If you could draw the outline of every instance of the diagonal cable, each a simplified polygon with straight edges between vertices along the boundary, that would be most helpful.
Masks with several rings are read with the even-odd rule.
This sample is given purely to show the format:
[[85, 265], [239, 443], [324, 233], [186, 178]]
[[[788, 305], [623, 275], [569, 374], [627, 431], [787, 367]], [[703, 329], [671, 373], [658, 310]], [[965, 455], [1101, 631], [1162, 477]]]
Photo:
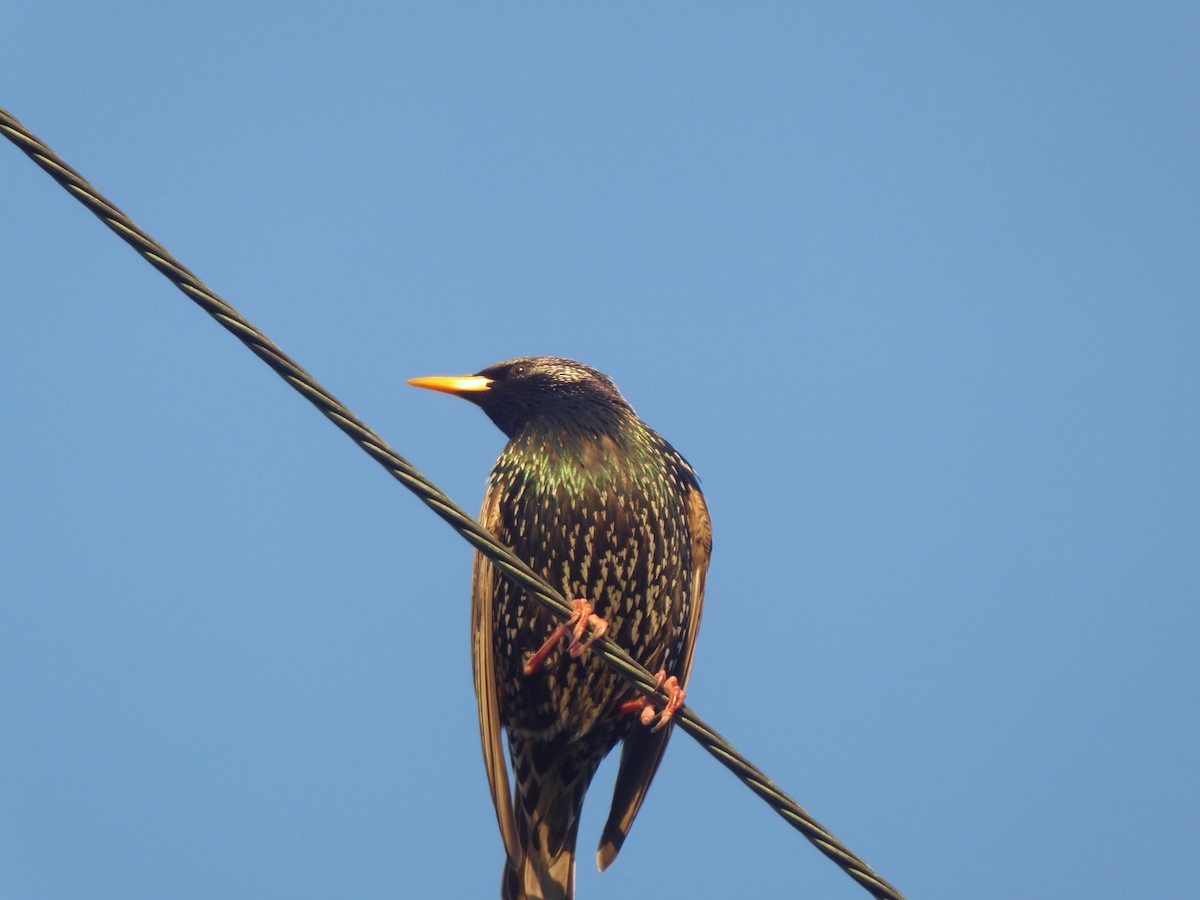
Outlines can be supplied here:
[[[574, 611], [567, 599], [513, 554], [332, 395], [275, 344], [207, 286], [4, 109], [0, 107], [0, 131], [138, 253], [252, 351], [471, 544], [492, 561], [497, 570], [560, 620], [566, 621]], [[821, 851], [872, 895], [883, 900], [904, 900], [901, 894], [844, 845], [685, 705], [676, 713], [674, 721]], [[591, 648], [640, 692], [661, 707], [669, 697], [656, 688], [655, 677], [614, 642], [602, 636]]]

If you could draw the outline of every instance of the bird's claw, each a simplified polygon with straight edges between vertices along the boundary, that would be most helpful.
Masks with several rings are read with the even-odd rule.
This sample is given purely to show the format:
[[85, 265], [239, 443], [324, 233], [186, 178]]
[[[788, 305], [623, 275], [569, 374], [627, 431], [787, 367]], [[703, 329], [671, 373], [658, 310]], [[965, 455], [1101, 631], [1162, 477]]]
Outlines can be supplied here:
[[651, 732], [657, 732], [668, 724], [679, 708], [683, 707], [686, 697], [686, 692], [681, 686], [675, 676], [667, 677], [665, 669], [658, 671], [654, 688], [665, 690], [669, 695], [668, 700], [660, 714], [647, 698], [643, 696], [622, 705], [617, 712], [621, 714], [628, 714], [640, 711], [639, 720], [643, 726], [650, 726], [654, 722]]
[[[576, 659], [589, 649], [592, 644], [606, 633], [609, 627], [606, 620], [595, 614], [593, 605], [587, 599], [578, 599], [571, 602], [575, 611], [567, 621], [556, 626], [547, 640], [530, 658], [523, 667], [524, 676], [530, 676], [537, 672], [548, 656], [567, 633], [568, 628], [572, 629], [572, 642], [569, 647], [568, 652], [572, 659]], [[592, 634], [583, 639], [590, 626]]]
[[[594, 613], [594, 606], [586, 600], [577, 600], [573, 602], [576, 607], [576, 620], [574, 628], [574, 640], [569, 649], [570, 658], [576, 659], [589, 649], [593, 643], [605, 635], [609, 627], [608, 622]], [[584, 636], [590, 626], [591, 634], [584, 641]]]

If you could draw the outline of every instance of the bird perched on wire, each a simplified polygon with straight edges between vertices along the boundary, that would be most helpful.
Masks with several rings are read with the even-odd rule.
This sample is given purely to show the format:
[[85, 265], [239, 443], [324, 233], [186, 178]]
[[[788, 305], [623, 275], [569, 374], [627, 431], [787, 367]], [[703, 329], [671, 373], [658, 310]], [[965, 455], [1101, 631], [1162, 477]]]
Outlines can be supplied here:
[[[473, 584], [473, 664], [485, 767], [507, 856], [500, 895], [507, 900], [568, 900], [574, 896], [575, 846], [584, 796], [600, 762], [618, 742], [624, 741], [610, 812], [596, 859], [601, 872], [614, 860], [641, 805], [668, 743], [671, 715], [682, 705], [699, 625], [711, 547], [711, 523], [694, 470], [670, 444], [641, 421], [607, 376], [582, 364], [565, 359], [542, 357], [511, 360], [466, 377], [418, 378], [409, 384], [460, 396], [478, 405], [509, 439], [491, 475], [481, 517], [482, 525], [574, 603], [575, 615], [564, 626], [495, 571], [487, 557], [476, 554]], [[603, 632], [655, 673], [671, 700], [661, 711], [652, 708], [600, 659], [582, 651]], [[510, 795], [501, 734], [506, 732], [515, 785]]]

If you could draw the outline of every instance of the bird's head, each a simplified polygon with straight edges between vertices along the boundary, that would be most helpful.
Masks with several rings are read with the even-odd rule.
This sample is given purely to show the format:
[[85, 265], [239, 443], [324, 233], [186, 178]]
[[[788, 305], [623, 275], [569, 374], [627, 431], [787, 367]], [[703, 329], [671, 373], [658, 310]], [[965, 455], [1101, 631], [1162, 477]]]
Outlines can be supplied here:
[[530, 357], [499, 363], [470, 376], [417, 378], [409, 381], [412, 386], [453, 394], [477, 404], [511, 440], [528, 427], [562, 428], [583, 431], [614, 431], [634, 416], [632, 409], [608, 377], [596, 370], [574, 361], [551, 357]]

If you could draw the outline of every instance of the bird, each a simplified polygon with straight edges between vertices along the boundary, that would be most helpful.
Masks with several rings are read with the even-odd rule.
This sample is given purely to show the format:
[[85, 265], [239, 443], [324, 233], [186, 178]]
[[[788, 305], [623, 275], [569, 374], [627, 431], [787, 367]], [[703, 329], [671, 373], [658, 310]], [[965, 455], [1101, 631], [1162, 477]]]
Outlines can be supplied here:
[[[670, 718], [684, 701], [700, 622], [712, 544], [711, 518], [694, 468], [668, 442], [642, 421], [608, 376], [579, 362], [555, 357], [526, 357], [495, 364], [471, 376], [415, 378], [409, 384], [458, 396], [478, 405], [509, 440], [490, 475], [480, 518], [482, 526], [573, 602], [574, 616], [563, 625], [499, 573], [487, 557], [476, 552], [472, 585], [472, 659], [484, 764], [506, 855], [501, 884], [502, 900], [572, 900], [575, 890], [575, 851], [583, 800], [600, 762], [620, 742], [622, 749], [609, 816], [601, 835], [596, 864], [602, 872], [615, 860], [657, 771], [671, 733]], [[587, 648], [604, 633], [657, 676], [671, 701], [658, 711]], [[504, 756], [505, 736], [513, 774], [511, 792]]]

